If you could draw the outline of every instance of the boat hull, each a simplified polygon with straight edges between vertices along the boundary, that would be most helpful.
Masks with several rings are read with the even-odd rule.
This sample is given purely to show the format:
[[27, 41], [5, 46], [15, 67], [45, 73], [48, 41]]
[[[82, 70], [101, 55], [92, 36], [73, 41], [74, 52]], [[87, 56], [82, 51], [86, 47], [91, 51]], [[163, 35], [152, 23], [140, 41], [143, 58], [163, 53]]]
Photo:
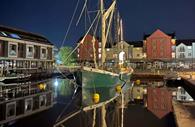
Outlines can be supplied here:
[[94, 93], [98, 93], [100, 96], [99, 100], [100, 99], [99, 103], [102, 102], [106, 101], [112, 98], [118, 94], [115, 89], [117, 85], [119, 85], [123, 86], [124, 83], [123, 91], [127, 90], [131, 85], [130, 78], [131, 74], [129, 73], [124, 73], [120, 75], [119, 74], [115, 74], [113, 75], [109, 73], [99, 72], [91, 70], [80, 70], [77, 74], [79, 79], [77, 81], [82, 87], [82, 105], [84, 106], [93, 105], [94, 103], [92, 98]]

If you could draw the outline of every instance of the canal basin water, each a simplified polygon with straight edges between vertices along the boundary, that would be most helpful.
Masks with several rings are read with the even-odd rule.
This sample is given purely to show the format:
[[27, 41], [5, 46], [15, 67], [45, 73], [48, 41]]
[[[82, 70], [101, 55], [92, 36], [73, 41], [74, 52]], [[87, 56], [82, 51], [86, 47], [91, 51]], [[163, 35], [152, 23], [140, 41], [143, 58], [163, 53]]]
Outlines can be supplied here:
[[[54, 79], [52, 80], [54, 87], [54, 92], [56, 99], [56, 103], [53, 108], [52, 108], [48, 110], [19, 120], [9, 126], [20, 127], [33, 127], [37, 126], [38, 127], [42, 126], [47, 127], [52, 127], [60, 115], [63, 117], [68, 115], [70, 113], [80, 109], [81, 91], [79, 92], [73, 98], [75, 87], [67, 81], [63, 79]], [[158, 118], [149, 111], [142, 105], [138, 104], [129, 104], [127, 108], [125, 110], [125, 121], [124, 126], [127, 127], [131, 126], [142, 127], [154, 126], [157, 127], [175, 127], [175, 124], [174, 119], [172, 113], [169, 114], [165, 117], [161, 119]], [[85, 127], [90, 123], [92, 122], [92, 112], [84, 113], [86, 112], [81, 112], [81, 113], [67, 121], [64, 126], [71, 127]], [[114, 109], [112, 107], [108, 112], [108, 116], [114, 116], [116, 110], [112, 110]], [[108, 124], [108, 127], [114, 127], [113, 120], [112, 122], [111, 118]], [[97, 126], [101, 125], [100, 124], [99, 120], [97, 118]], [[100, 113], [97, 113], [97, 117], [99, 116], [100, 119]]]

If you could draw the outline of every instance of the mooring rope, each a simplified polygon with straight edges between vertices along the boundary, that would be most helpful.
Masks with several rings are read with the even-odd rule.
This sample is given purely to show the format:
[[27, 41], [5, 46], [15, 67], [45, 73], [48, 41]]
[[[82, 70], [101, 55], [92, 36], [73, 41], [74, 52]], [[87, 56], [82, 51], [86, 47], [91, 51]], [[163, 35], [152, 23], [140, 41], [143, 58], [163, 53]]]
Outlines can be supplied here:
[[107, 127], [106, 120], [106, 110], [105, 105], [106, 104], [102, 105], [101, 111], [102, 115], [102, 121], [101, 119], [102, 123], [101, 127]]
[[125, 94], [121, 93], [122, 102], [120, 103], [122, 103], [121, 112], [121, 127], [125, 126], [123, 125], [124, 121], [124, 95]]
[[96, 108], [94, 108], [93, 113], [93, 120], [92, 127], [95, 127], [96, 121]]

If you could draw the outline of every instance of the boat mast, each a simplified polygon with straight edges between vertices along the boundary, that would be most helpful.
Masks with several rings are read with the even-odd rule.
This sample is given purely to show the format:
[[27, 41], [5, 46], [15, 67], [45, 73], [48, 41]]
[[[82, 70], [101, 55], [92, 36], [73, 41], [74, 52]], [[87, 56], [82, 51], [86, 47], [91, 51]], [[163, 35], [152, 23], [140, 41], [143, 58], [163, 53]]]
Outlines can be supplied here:
[[104, 46], [106, 43], [105, 29], [106, 23], [105, 25], [104, 12], [104, 2], [103, 1], [105, 0], [100, 0], [100, 4], [101, 16], [101, 63], [102, 69], [105, 61], [105, 56], [106, 58], [105, 54], [106, 56], [105, 51], [105, 47]]
[[[116, 1], [117, 0], [113, 0], [113, 2], [109, 8], [105, 11], [104, 9], [104, 5], [103, 1], [105, 0], [100, 0], [100, 4], [101, 16], [101, 66], [103, 67], [106, 57], [106, 55], [105, 48], [108, 35], [109, 30], [110, 28], [113, 15], [115, 7]], [[108, 27], [106, 32], [106, 21], [108, 18], [109, 16]]]

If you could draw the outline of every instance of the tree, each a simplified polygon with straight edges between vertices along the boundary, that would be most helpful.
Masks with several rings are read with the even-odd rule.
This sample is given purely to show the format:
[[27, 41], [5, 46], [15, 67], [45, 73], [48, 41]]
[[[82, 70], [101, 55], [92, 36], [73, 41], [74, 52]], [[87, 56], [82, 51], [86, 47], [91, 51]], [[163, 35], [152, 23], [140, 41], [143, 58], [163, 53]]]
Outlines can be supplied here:
[[59, 53], [59, 59], [62, 63], [63, 64], [66, 66], [72, 66], [76, 65], [76, 55], [75, 51], [74, 53], [70, 55], [70, 54], [73, 50], [73, 48], [72, 47], [64, 46], [66, 47], [61, 47]]

